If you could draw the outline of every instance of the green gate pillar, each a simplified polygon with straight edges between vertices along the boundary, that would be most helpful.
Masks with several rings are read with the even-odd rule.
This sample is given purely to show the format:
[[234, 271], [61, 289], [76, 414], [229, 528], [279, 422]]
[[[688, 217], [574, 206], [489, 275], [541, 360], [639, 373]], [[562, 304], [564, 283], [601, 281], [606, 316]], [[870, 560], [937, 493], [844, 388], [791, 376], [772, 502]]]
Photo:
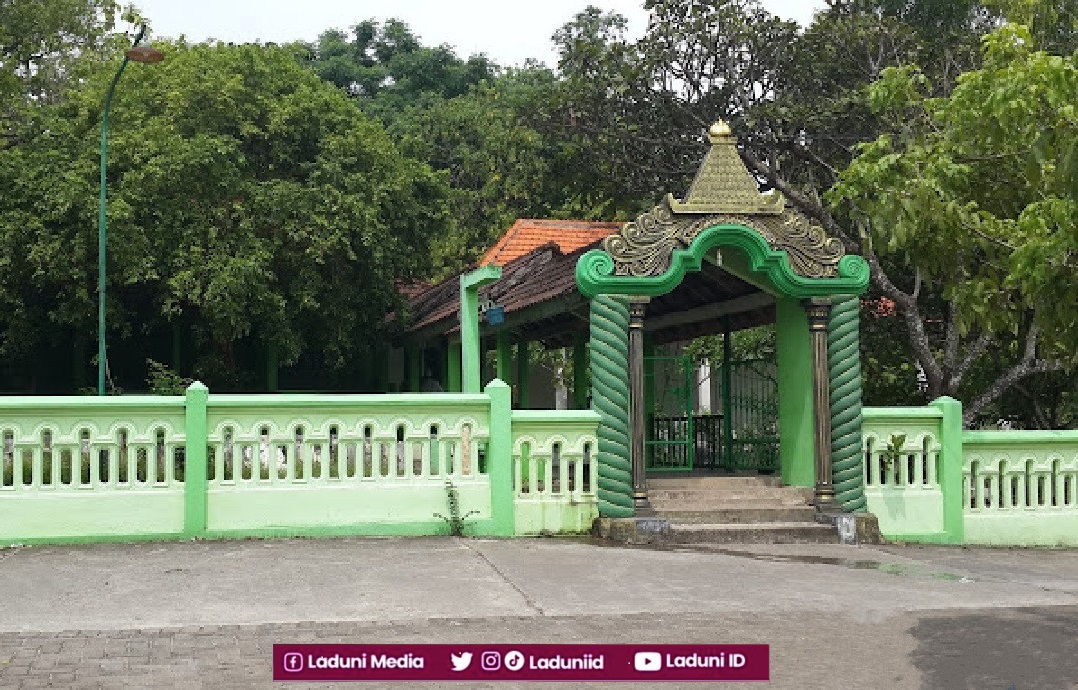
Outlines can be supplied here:
[[513, 382], [512, 369], [513, 360], [512, 351], [512, 345], [507, 331], [499, 331], [496, 336], [496, 371], [495, 376], [503, 381], [511, 387]]
[[460, 276], [460, 322], [462, 357], [462, 377], [463, 393], [481, 393], [481, 356], [478, 305], [478, 291], [480, 287], [496, 281], [501, 277], [502, 271], [500, 266], [484, 266], [468, 274]]
[[864, 488], [862, 426], [862, 385], [859, 332], [860, 299], [856, 296], [837, 298], [831, 310], [828, 334], [828, 362], [830, 381], [831, 438], [833, 475], [837, 501], [845, 512], [863, 512], [866, 508]]
[[811, 298], [804, 301], [809, 328], [811, 345], [813, 403], [815, 475], [814, 502], [818, 509], [830, 510], [837, 507], [832, 475], [831, 446], [831, 421], [830, 410], [829, 377], [827, 365], [827, 343], [829, 316], [831, 305], [827, 298]]
[[591, 300], [590, 319], [590, 336], [592, 407], [601, 416], [598, 431], [598, 482], [597, 491], [600, 514], [605, 517], [629, 517], [633, 515], [632, 482], [629, 435], [628, 300], [623, 296], [598, 295]]
[[522, 341], [517, 344], [517, 373], [518, 399], [519, 409], [530, 409], [530, 395], [529, 384], [530, 368], [529, 345], [528, 341]]
[[209, 392], [207, 386], [196, 380], [187, 389], [185, 395], [185, 442], [184, 465], [184, 524], [183, 533], [186, 538], [203, 536], [207, 527], [207, 502], [208, 420], [207, 413]]
[[447, 348], [447, 392], [462, 392], [462, 350], [460, 341], [450, 341]]
[[629, 364], [630, 386], [630, 425], [634, 512], [638, 514], [650, 511], [651, 507], [648, 498], [646, 475], [646, 412], [645, 407], [643, 334], [645, 310], [650, 298], [632, 297], [629, 306]]
[[491, 402], [490, 417], [490, 436], [487, 448], [487, 463], [491, 494], [491, 506], [493, 521], [493, 536], [512, 536], [515, 532], [515, 501], [513, 479], [513, 458], [511, 388], [502, 380], [493, 380], [484, 389]]
[[573, 377], [574, 409], [587, 409], [588, 405], [587, 371], [588, 361], [586, 340], [583, 334], [577, 334], [574, 341], [573, 356]]
[[947, 396], [942, 396], [929, 404], [943, 413], [940, 430], [939, 482], [941, 486], [943, 499], [943, 527], [946, 534], [946, 543], [961, 544], [964, 539], [964, 512], [967, 506], [963, 485], [963, 437], [962, 406], [960, 402]]

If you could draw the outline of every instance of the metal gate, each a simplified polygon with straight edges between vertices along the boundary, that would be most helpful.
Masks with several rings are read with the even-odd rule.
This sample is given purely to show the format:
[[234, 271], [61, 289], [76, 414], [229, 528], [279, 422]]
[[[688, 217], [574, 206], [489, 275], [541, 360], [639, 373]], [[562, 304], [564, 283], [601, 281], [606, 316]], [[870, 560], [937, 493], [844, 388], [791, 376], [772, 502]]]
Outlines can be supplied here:
[[719, 408], [715, 413], [693, 414], [693, 369], [687, 356], [657, 356], [647, 358], [646, 379], [649, 395], [647, 451], [647, 467], [649, 471], [690, 471], [694, 469], [724, 472], [776, 472], [779, 467], [777, 368], [774, 358], [730, 362], [728, 367], [712, 367], [712, 376], [719, 376]]
[[692, 404], [693, 369], [690, 357], [685, 355], [673, 356], [656, 356], [645, 357], [645, 388], [649, 393], [647, 402], [648, 432], [646, 440], [646, 459], [648, 471], [689, 471], [693, 469], [694, 439]]
[[729, 373], [723, 372], [723, 449], [720, 468], [727, 471], [746, 471], [775, 472], [779, 467], [777, 368], [774, 358], [730, 362]]

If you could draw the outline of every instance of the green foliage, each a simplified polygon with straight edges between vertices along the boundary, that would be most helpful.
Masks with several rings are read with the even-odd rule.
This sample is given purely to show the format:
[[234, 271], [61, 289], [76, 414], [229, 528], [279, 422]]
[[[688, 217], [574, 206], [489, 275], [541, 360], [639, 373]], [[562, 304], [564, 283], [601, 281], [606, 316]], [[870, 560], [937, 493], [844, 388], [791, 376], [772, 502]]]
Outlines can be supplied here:
[[[731, 337], [731, 361], [735, 362], [773, 358], [775, 353], [775, 326], [768, 325], [732, 332]], [[697, 338], [685, 348], [685, 354], [690, 355], [694, 364], [698, 365], [705, 360], [709, 361], [712, 367], [719, 368], [724, 359], [723, 337], [718, 335]]]
[[146, 359], [149, 372], [147, 379], [147, 383], [152, 394], [169, 396], [184, 395], [187, 389], [194, 381], [189, 378], [184, 378], [166, 365], [151, 359]]
[[886, 469], [889, 473], [901, 457], [901, 452], [906, 440], [906, 434], [892, 434], [888, 443], [881, 453], [881, 458], [885, 461]]
[[434, 261], [442, 275], [459, 271], [468, 266], [506, 231], [518, 217], [547, 217], [551, 210], [549, 185], [552, 178], [552, 156], [548, 146], [537, 132], [521, 122], [514, 99], [520, 83], [509, 75], [493, 83], [477, 86], [465, 94], [452, 98], [437, 96], [398, 110], [388, 122], [388, 127], [406, 154], [424, 160], [433, 168], [443, 173], [452, 189], [452, 207], [457, 229], [434, 245]]
[[310, 48], [310, 67], [351, 96], [361, 110], [381, 120], [406, 155], [427, 162], [451, 187], [452, 224], [431, 246], [435, 277], [442, 278], [465, 269], [519, 217], [556, 217], [574, 193], [564, 185], [564, 159], [558, 145], [527, 122], [531, 114], [541, 110], [545, 94], [555, 85], [555, 76], [536, 65], [504, 71], [480, 54], [462, 60], [448, 46], [424, 47], [408, 27], [397, 19], [380, 24], [370, 19], [353, 26], [349, 32], [327, 31]]
[[847, 204], [870, 230], [872, 243], [878, 252], [902, 253], [960, 309], [960, 327], [994, 333], [1015, 333], [1029, 315], [1046, 336], [1044, 354], [1072, 358], [1078, 350], [1078, 293], [1073, 279], [1078, 261], [1078, 121], [1074, 116], [1078, 99], [1078, 56], [1064, 57], [1034, 50], [1025, 27], [1008, 25], [985, 37], [983, 69], [964, 73], [949, 98], [928, 98], [924, 92], [926, 76], [912, 69], [887, 69], [871, 90], [871, 102], [895, 122], [895, 134], [885, 134], [865, 144], [828, 197], [836, 204]]
[[[272, 345], [284, 366], [304, 356], [314, 359], [328, 381], [337, 379], [365, 350], [384, 341], [385, 315], [399, 306], [397, 284], [414, 281], [430, 273], [429, 244], [450, 226], [449, 194], [444, 181], [424, 164], [401, 155], [381, 126], [362, 114], [343, 93], [299, 65], [293, 48], [182, 44], [162, 45], [167, 60], [155, 66], [132, 65], [117, 90], [110, 124], [108, 317], [111, 353], [144, 339], [167, 340], [174, 326], [186, 334], [192, 373], [217, 389], [253, 385], [258, 379], [260, 352]], [[111, 64], [58, 105], [41, 107], [41, 126], [24, 145], [0, 155], [0, 304], [5, 308], [0, 355], [27, 359], [58, 332], [94, 334], [96, 260], [97, 120], [105, 88], [116, 68]]]
[[72, 70], [78, 70], [78, 59], [106, 49], [120, 6], [116, 0], [5, 0], [0, 7], [0, 117], [7, 118], [29, 100], [55, 100], [66, 85], [71, 84]]
[[323, 78], [362, 100], [365, 108], [386, 113], [396, 113], [420, 97], [433, 96], [449, 99], [464, 94], [473, 86], [494, 75], [495, 66], [482, 54], [461, 61], [448, 45], [432, 47], [423, 46], [407, 25], [398, 19], [390, 19], [381, 24], [370, 18], [355, 25], [349, 31], [331, 30], [322, 33], [314, 44], [308, 45], [310, 66]]

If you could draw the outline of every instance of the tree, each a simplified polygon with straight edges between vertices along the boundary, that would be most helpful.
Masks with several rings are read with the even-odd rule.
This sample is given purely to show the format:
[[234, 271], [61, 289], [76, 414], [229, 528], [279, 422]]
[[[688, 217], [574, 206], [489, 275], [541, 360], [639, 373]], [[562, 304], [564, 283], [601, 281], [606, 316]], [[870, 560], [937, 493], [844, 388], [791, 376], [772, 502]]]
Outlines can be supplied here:
[[463, 270], [491, 245], [520, 217], [550, 217], [563, 202], [566, 190], [558, 186], [557, 171], [559, 160], [557, 148], [521, 119], [520, 114], [535, 91], [533, 80], [545, 78], [539, 71], [526, 70], [511, 73], [473, 87], [466, 93], [449, 99], [437, 97], [397, 112], [387, 126], [405, 154], [425, 160], [432, 168], [443, 172], [451, 185], [456, 232], [436, 244], [434, 260], [444, 275]]
[[[341, 385], [355, 362], [385, 339], [385, 315], [400, 305], [396, 286], [429, 273], [429, 246], [448, 226], [447, 187], [425, 164], [401, 156], [380, 124], [363, 115], [344, 94], [299, 65], [293, 48], [184, 44], [161, 45], [168, 59], [151, 69], [129, 70], [114, 102], [110, 138], [108, 317], [113, 368], [129, 380], [142, 382], [145, 357], [177, 328], [190, 347], [183, 369], [218, 387], [256, 387], [265, 361], [275, 356], [285, 365], [313, 356], [320, 372], [308, 386]], [[36, 343], [70, 333], [74, 339], [92, 338], [95, 328], [97, 125], [105, 80], [116, 70], [109, 68], [46, 112], [33, 140], [0, 158], [0, 242], [11, 269], [0, 276], [0, 303], [5, 304], [3, 355], [31, 356]], [[135, 361], [138, 371], [125, 369], [124, 359]], [[125, 346], [139, 356], [123, 357]]]
[[[895, 303], [897, 318], [878, 322], [889, 327], [927, 379], [922, 395], [910, 376], [908, 401], [947, 394], [967, 399], [968, 421], [988, 412], [999, 392], [1043, 365], [1014, 368], [1026, 359], [1028, 329], [1013, 319], [973, 328], [977, 321], [964, 312], [942, 281], [931, 280], [922, 260], [937, 267], [955, 259], [982, 267], [975, 255], [953, 256], [941, 237], [933, 247], [906, 245], [910, 251], [890, 251], [879, 241], [887, 227], [866, 228], [866, 215], [822, 202], [823, 194], [859, 154], [858, 144], [900, 134], [911, 126], [878, 109], [880, 97], [870, 98], [870, 85], [894, 68], [923, 75], [922, 97], [946, 98], [961, 84], [960, 74], [977, 71], [984, 58], [979, 46], [981, 37], [1001, 23], [999, 3], [868, 0], [833, 0], [805, 31], [770, 17], [753, 0], [703, 0], [691, 3], [651, 0], [645, 5], [653, 12], [648, 34], [635, 43], [624, 40], [620, 18], [589, 9], [558, 33], [563, 74], [555, 116], [544, 120], [586, 151], [588, 170], [601, 169], [608, 180], [604, 192], [623, 207], [650, 205], [661, 193], [684, 188], [702, 152], [702, 132], [717, 118], [730, 121], [742, 144], [741, 157], [767, 188], [774, 188], [845, 244], [847, 251], [864, 254], [872, 269], [871, 298], [886, 297]], [[1031, 292], [1047, 272], [1033, 270], [1011, 278]], [[989, 176], [979, 180], [989, 196], [1006, 190], [1006, 182]], [[1042, 316], [1032, 342], [1043, 342], [1049, 321]], [[1032, 247], [1021, 253], [1029, 263], [1046, 257]], [[1056, 317], [1053, 337], [1058, 337], [1066, 321]], [[1070, 207], [1048, 204], [1056, 214]]]
[[395, 18], [380, 24], [371, 18], [354, 25], [349, 34], [334, 28], [322, 33], [316, 43], [307, 46], [311, 67], [323, 78], [333, 83], [358, 99], [363, 108], [389, 118], [416, 100], [434, 96], [448, 99], [464, 94], [474, 85], [495, 75], [496, 66], [483, 55], [474, 55], [463, 61], [456, 55], [451, 46], [443, 45], [433, 47], [423, 46], [407, 25]]
[[[889, 113], [895, 132], [865, 144], [829, 196], [836, 205], [850, 206], [850, 215], [862, 222], [879, 252], [902, 252], [912, 257], [923, 280], [931, 282], [950, 303], [953, 316], [945, 339], [943, 357], [925, 351], [922, 362], [931, 394], [953, 388], [993, 343], [1005, 342], [1008, 334], [1020, 335], [1022, 344], [1014, 363], [967, 405], [967, 421], [1029, 375], [1062, 370], [1078, 363], [1078, 290], [1074, 279], [1078, 272], [1078, 125], [1074, 114], [1078, 96], [1078, 54], [1066, 58], [1035, 50], [1028, 28], [1009, 24], [986, 38], [984, 68], [963, 74], [953, 92], [946, 98], [924, 98], [927, 77], [914, 69], [888, 69], [870, 91], [876, 107]], [[957, 361], [957, 340], [964, 334], [976, 334], [973, 344], [961, 361]], [[894, 291], [912, 311], [912, 295]]]
[[526, 115], [544, 108], [543, 97], [552, 90], [556, 80], [552, 72], [535, 64], [504, 71], [481, 55], [461, 59], [447, 46], [427, 47], [398, 19], [379, 24], [370, 20], [355, 25], [348, 34], [336, 30], [324, 32], [310, 49], [314, 70], [349, 94], [363, 111], [379, 118], [407, 156], [419, 158], [444, 175], [452, 189], [453, 227], [432, 246], [436, 274], [440, 277], [464, 270], [518, 218], [574, 215], [579, 185], [565, 185], [566, 156], [558, 143], [525, 122]]

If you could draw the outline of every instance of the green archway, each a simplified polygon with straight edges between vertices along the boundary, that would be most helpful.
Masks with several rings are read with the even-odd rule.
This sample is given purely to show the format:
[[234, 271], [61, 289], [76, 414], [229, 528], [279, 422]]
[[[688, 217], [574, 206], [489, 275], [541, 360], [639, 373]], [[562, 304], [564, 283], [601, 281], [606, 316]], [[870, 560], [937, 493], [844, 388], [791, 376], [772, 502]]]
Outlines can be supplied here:
[[[689, 272], [700, 271], [705, 260], [775, 296], [776, 326], [779, 366], [782, 478], [789, 484], [815, 486], [817, 506], [857, 510], [863, 505], [859, 475], [849, 467], [860, 462], [860, 391], [846, 370], [859, 363], [847, 336], [836, 351], [844, 354], [828, 363], [828, 334], [831, 302], [843, 303], [867, 289], [870, 268], [860, 256], [846, 255], [842, 244], [796, 211], [786, 209], [781, 194], [761, 194], [736, 152], [736, 143], [728, 128], [720, 122], [709, 131], [710, 148], [684, 202], [671, 196], [603, 241], [602, 249], [587, 252], [576, 265], [576, 280], [581, 293], [592, 300], [592, 349], [602, 366], [593, 370], [593, 405], [603, 418], [600, 434], [600, 482], [607, 476], [606, 497], [599, 496], [607, 514], [621, 517], [648, 506], [643, 459], [642, 325], [648, 298], [663, 296], [678, 287]], [[836, 499], [832, 453], [842, 459], [843, 494]], [[831, 380], [838, 374], [844, 381], [836, 412], [830, 394]], [[845, 424], [838, 435], [831, 433], [833, 416]], [[609, 306], [627, 298], [628, 309]], [[626, 468], [631, 468], [631, 488], [626, 481]], [[847, 322], [852, 311], [840, 310]]]

